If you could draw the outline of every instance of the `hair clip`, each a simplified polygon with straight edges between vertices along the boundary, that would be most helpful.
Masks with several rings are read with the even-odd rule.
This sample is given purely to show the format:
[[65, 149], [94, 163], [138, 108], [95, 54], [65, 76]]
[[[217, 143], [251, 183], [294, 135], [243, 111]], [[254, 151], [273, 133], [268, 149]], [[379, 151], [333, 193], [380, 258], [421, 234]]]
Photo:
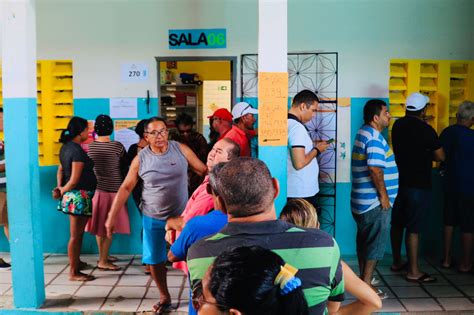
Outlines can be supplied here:
[[69, 135], [70, 134], [68, 130], [66, 130], [64, 134], [67, 135]]
[[284, 288], [288, 281], [292, 280], [297, 272], [299, 270], [298, 269], [286, 263], [284, 264], [286, 265], [279, 267], [281, 268], [275, 279], [274, 284], [280, 286], [280, 290]]
[[302, 284], [301, 280], [297, 277], [292, 277], [281, 290], [280, 293], [281, 295], [285, 295], [289, 293], [302, 285]]

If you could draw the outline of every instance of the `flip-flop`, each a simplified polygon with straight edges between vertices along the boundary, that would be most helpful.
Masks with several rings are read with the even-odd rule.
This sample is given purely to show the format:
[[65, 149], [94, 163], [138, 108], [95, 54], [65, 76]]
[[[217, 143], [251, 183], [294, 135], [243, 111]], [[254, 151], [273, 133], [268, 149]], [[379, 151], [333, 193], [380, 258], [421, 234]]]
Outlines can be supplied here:
[[97, 265], [97, 269], [103, 271], [117, 271], [121, 270], [121, 267], [113, 264], [111, 264], [111, 266], [104, 267], [100, 267], [98, 263]]
[[436, 277], [434, 277], [426, 273], [423, 273], [421, 276], [415, 279], [409, 278], [407, 275], [405, 278], [407, 281], [421, 284], [426, 283], [432, 283], [437, 281]]
[[387, 298], [388, 298], [388, 294], [380, 289], [378, 289], [377, 288], [376, 293], [381, 300], [383, 300]]
[[158, 302], [157, 304], [153, 305], [153, 312], [156, 314], [164, 314], [165, 312], [169, 312], [171, 309], [172, 304], [170, 303], [164, 303]]
[[452, 263], [451, 263], [447, 265], [446, 266], [443, 262], [443, 260], [441, 260], [440, 265], [441, 268], [444, 269], [451, 269], [452, 267]]
[[390, 270], [394, 272], [398, 272], [404, 270], [408, 267], [408, 262], [406, 262], [401, 265], [402, 266], [396, 267], [392, 265], [390, 268]]
[[80, 282], [92, 281], [96, 279], [95, 276], [91, 275], [87, 275], [85, 274], [80, 276], [72, 278], [70, 276], [69, 281], [82, 281]]

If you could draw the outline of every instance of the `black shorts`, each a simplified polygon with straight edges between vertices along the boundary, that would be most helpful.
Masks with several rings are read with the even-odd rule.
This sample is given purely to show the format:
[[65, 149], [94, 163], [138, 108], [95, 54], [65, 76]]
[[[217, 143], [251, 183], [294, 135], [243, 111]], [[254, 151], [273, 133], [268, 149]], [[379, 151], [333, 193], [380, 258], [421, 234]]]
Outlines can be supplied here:
[[425, 218], [430, 208], [431, 208], [432, 196], [431, 190], [423, 189], [400, 187], [394, 205], [392, 213], [392, 226], [394, 226], [406, 228], [408, 233], [418, 234], [422, 229]]

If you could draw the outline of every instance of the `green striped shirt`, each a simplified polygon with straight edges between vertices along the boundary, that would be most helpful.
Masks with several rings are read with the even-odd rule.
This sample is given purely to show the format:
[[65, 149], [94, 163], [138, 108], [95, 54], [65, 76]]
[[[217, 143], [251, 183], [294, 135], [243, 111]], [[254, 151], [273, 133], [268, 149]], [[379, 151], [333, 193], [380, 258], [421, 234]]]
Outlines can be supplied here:
[[340, 260], [340, 253], [338, 245], [330, 235], [321, 230], [300, 228], [286, 222], [276, 220], [253, 223], [229, 223], [218, 233], [195, 243], [189, 250], [187, 259], [190, 276], [193, 287], [199, 284], [209, 266], [220, 253], [235, 247], [257, 245], [271, 250], [280, 255], [286, 262], [299, 269], [297, 275], [302, 281], [302, 288], [310, 310], [310, 314], [326, 314], [327, 300], [334, 301], [342, 301], [344, 297], [344, 285]]

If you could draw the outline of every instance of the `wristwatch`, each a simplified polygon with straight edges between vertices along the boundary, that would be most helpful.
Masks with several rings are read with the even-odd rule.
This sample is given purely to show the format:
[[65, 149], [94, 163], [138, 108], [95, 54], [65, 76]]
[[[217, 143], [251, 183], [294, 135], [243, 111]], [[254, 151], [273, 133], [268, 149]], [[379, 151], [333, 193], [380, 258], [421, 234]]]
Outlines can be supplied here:
[[321, 151], [316, 147], [314, 145], [313, 149], [317, 151], [317, 156], [321, 155]]

